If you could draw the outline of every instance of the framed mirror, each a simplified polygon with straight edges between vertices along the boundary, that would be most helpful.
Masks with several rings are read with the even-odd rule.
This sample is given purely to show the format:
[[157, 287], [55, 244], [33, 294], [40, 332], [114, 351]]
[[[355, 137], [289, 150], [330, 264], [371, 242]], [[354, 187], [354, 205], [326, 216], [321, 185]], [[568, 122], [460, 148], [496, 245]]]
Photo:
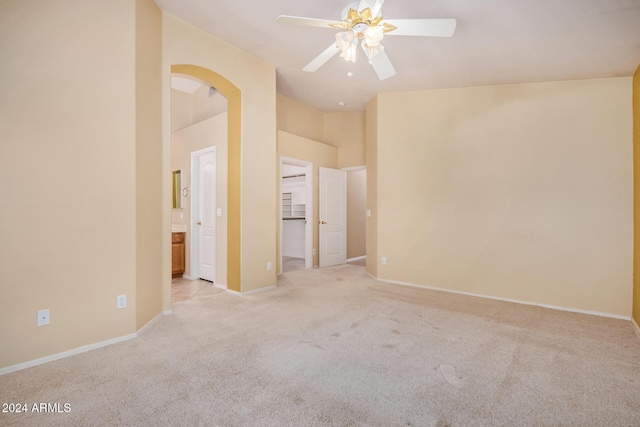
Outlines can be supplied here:
[[172, 208], [182, 208], [182, 195], [181, 191], [182, 187], [182, 177], [181, 170], [172, 171]]

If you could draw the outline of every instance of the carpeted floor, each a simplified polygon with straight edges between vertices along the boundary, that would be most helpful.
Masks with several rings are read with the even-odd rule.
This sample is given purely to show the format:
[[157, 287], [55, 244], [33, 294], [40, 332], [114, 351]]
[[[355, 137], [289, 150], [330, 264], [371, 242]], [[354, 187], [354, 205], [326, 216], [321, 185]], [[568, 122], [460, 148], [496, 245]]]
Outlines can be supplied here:
[[174, 314], [165, 316], [144, 331], [139, 338], [0, 377], [2, 403], [69, 403], [70, 413], [0, 413], [0, 425], [129, 426], [199, 425], [230, 426], [635, 426], [640, 425], [640, 342], [629, 322], [382, 283], [369, 278], [361, 266], [345, 265], [323, 269], [297, 270], [284, 274], [275, 290], [243, 297], [222, 292], [201, 296], [174, 305]]

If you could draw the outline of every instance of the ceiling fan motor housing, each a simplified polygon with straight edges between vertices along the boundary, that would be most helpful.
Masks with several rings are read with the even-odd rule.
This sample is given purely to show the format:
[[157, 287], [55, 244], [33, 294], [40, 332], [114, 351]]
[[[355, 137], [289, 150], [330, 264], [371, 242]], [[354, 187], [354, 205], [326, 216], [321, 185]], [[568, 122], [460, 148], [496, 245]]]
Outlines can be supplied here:
[[365, 23], [360, 23], [355, 25], [352, 29], [358, 38], [362, 39], [366, 30], [369, 26]]

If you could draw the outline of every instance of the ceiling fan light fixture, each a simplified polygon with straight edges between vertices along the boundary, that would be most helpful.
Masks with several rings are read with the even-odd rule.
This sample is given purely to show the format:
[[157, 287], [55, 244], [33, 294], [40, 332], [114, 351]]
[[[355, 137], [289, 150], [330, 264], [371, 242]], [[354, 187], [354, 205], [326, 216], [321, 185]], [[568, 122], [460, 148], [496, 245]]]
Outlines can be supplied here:
[[356, 35], [350, 30], [348, 31], [339, 32], [335, 35], [336, 43], [336, 47], [343, 52], [348, 49], [349, 45], [351, 45]]
[[358, 39], [353, 31], [349, 30], [348, 31], [340, 32], [336, 34], [336, 46], [341, 52], [341, 57], [347, 61], [356, 62], [356, 51], [358, 43]]
[[382, 27], [377, 26], [373, 27], [368, 27], [364, 32], [364, 39], [367, 46], [371, 47], [375, 47], [379, 45], [382, 40], [384, 36], [384, 32]]
[[346, 50], [341, 53], [341, 57], [342, 57], [347, 61], [356, 62], [357, 43], [357, 39], [356, 38], [356, 42], [350, 45]]

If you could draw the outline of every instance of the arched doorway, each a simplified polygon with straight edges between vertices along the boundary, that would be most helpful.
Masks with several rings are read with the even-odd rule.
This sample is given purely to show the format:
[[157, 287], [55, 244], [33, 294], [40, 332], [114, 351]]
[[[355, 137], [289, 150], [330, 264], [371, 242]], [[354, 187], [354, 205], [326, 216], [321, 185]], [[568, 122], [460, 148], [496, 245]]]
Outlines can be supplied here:
[[223, 76], [211, 70], [199, 66], [187, 64], [171, 65], [171, 73], [187, 75], [198, 79], [214, 87], [227, 99], [228, 111], [228, 164], [227, 187], [228, 192], [227, 233], [227, 289], [241, 293], [241, 237], [240, 233], [241, 227], [241, 135], [241, 93], [240, 89]]

